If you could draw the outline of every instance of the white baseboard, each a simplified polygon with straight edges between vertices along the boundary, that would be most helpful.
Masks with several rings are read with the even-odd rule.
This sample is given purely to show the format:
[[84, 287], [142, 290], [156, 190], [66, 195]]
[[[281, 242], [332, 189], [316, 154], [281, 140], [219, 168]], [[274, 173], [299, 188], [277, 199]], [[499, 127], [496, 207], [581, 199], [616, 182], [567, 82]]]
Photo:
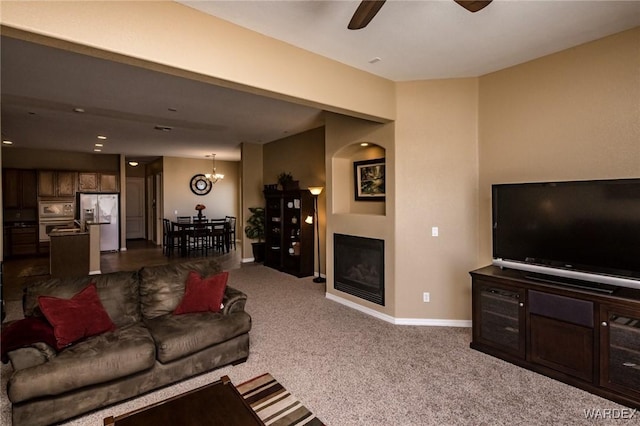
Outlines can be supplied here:
[[91, 271], [90, 270], [89, 275], [99, 275], [101, 274], [101, 270], [96, 270], [95, 271]]
[[250, 263], [255, 261], [256, 260], [252, 257], [253, 258], [243, 258], [241, 259], [241, 263]]
[[472, 327], [472, 320], [455, 320], [408, 318], [397, 318], [360, 305], [353, 302], [330, 293], [325, 293], [325, 297], [336, 302], [387, 322], [397, 325], [431, 326], [464, 327]]

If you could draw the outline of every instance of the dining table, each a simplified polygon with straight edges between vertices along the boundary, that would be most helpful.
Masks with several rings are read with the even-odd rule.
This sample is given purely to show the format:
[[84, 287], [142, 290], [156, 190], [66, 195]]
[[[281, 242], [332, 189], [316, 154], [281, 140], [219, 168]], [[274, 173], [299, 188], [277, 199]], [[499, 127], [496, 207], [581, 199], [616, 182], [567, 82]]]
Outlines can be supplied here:
[[217, 241], [218, 237], [222, 239], [222, 248], [224, 253], [229, 253], [230, 249], [230, 227], [228, 222], [224, 218], [220, 219], [213, 219], [205, 221], [192, 220], [188, 222], [178, 221], [177, 220], [171, 221], [172, 230], [180, 236], [180, 252], [181, 256], [189, 256], [189, 242], [190, 236], [194, 234], [195, 231], [206, 229], [209, 236], [211, 236], [213, 241]]

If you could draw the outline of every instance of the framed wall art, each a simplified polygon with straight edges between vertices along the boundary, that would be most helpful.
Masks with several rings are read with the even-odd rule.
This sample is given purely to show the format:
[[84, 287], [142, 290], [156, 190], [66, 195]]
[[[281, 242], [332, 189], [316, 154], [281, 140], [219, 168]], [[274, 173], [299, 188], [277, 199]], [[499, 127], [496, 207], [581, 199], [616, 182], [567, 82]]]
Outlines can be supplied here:
[[385, 158], [383, 158], [354, 162], [354, 167], [355, 201], [385, 201]]

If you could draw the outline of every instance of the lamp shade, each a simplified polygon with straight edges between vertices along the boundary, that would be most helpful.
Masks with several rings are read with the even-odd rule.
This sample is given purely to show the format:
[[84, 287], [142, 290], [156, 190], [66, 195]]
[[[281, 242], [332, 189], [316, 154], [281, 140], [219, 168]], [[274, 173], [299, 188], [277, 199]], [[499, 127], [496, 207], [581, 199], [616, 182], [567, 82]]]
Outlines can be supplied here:
[[323, 188], [324, 187], [319, 186], [317, 187], [310, 187], [308, 188], [312, 195], [316, 196], [320, 194], [322, 192]]

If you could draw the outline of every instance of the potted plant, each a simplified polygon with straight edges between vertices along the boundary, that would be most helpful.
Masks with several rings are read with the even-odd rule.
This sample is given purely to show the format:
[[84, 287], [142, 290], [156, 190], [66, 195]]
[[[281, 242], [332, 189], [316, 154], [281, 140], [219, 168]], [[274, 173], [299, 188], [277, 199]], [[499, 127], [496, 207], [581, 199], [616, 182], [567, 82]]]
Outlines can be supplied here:
[[299, 189], [299, 181], [293, 179], [293, 177], [291, 173], [283, 172], [278, 175], [278, 184], [280, 184], [283, 190], [290, 190]]
[[265, 209], [262, 207], [250, 207], [249, 210], [252, 214], [247, 220], [247, 224], [244, 229], [247, 238], [258, 241], [252, 243], [252, 247], [254, 259], [255, 262], [264, 262], [265, 246], [264, 240], [265, 236]]

